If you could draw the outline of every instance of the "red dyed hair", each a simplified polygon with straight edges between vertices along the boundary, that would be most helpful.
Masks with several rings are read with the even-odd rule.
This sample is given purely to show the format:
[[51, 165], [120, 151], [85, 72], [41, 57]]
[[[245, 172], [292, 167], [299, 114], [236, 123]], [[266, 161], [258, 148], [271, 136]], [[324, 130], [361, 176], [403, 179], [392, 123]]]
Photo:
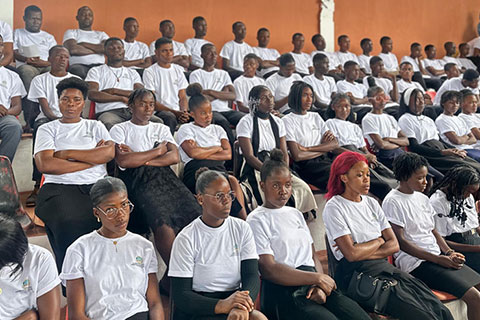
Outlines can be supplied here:
[[341, 181], [340, 176], [347, 173], [357, 162], [364, 161], [368, 166], [368, 162], [364, 155], [356, 152], [347, 151], [339, 155], [333, 162], [330, 169], [330, 173], [327, 188], [328, 191], [325, 197], [328, 200], [336, 195], [341, 194], [345, 191], [345, 187], [343, 182]]

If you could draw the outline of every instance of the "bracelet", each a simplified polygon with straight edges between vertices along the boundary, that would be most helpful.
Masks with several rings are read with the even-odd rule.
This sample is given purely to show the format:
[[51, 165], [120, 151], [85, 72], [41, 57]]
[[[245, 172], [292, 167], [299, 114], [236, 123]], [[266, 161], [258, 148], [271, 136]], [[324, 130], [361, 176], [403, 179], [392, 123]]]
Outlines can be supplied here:
[[446, 251], [445, 254], [447, 256], [449, 256], [456, 251], [452, 250], [454, 249], [450, 249]]

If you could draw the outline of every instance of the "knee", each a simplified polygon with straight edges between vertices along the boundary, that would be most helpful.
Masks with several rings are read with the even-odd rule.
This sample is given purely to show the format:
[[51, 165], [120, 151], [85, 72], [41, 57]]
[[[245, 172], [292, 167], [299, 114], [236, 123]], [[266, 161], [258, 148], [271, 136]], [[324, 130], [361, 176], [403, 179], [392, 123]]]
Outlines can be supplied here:
[[123, 119], [112, 113], [106, 112], [101, 114], [96, 118], [104, 124], [108, 131], [116, 124], [123, 122]]
[[266, 316], [261, 313], [261, 312], [257, 310], [253, 310], [250, 314], [249, 316], [249, 320], [267, 320]]
[[23, 131], [20, 122], [14, 117], [9, 115], [3, 120], [5, 120], [5, 124], [3, 126], [2, 135], [7, 136], [14, 136], [20, 138]]
[[469, 306], [476, 306], [480, 307], [480, 291], [475, 287], [473, 287], [468, 290], [467, 291], [461, 299]]

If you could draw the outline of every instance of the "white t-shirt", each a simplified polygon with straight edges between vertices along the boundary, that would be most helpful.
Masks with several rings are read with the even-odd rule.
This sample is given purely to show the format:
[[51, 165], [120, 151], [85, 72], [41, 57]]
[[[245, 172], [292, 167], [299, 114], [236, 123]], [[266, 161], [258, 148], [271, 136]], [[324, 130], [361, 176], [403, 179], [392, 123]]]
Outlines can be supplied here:
[[191, 64], [200, 68], [204, 67], [203, 66], [203, 59], [201, 56], [201, 48], [204, 44], [211, 43], [211, 42], [204, 39], [191, 38], [186, 40], [184, 44], [187, 51], [192, 58], [191, 60]]
[[390, 52], [388, 53], [379, 53], [378, 55], [382, 60], [384, 64], [385, 70], [390, 72], [399, 70], [399, 66], [398, 61], [396, 55]]
[[[155, 142], [161, 143], [165, 141], [177, 145], [169, 129], [166, 125], [159, 123], [149, 122], [148, 125], [136, 125], [130, 121], [126, 121], [115, 125], [111, 128], [110, 133], [113, 141], [118, 144], [124, 144], [129, 146], [133, 152], [144, 152], [153, 149]], [[125, 169], [120, 167], [121, 170]]]
[[221, 292], [237, 290], [241, 287], [241, 260], [258, 259], [252, 232], [247, 222], [234, 217], [228, 217], [221, 226], [214, 228], [208, 226], [198, 217], [181, 231], [174, 240], [171, 256], [168, 277], [193, 278], [192, 289], [198, 292]]
[[[125, 53], [124, 60], [129, 61], [144, 59], [150, 56], [149, 50], [147, 45], [145, 43], [134, 40], [134, 42], [128, 42], [122, 39], [122, 41], [124, 45]], [[133, 66], [129, 68], [137, 69], [141, 69], [142, 68], [135, 66]]]
[[470, 87], [465, 87], [462, 83], [463, 78], [461, 77], [456, 77], [447, 80], [443, 83], [437, 92], [433, 101], [434, 105], [440, 105], [441, 99], [442, 96], [444, 92], [449, 91], [460, 91], [464, 89], [467, 89], [471, 91], [478, 96], [479, 92], [479, 91], [478, 87], [474, 89]]
[[0, 105], [3, 105], [6, 109], [10, 109], [11, 105], [11, 98], [14, 97], [20, 96], [21, 98], [25, 97], [27, 93], [19, 75], [17, 73], [10, 70], [4, 67], [0, 67]]
[[286, 141], [292, 141], [297, 143], [304, 147], [320, 146], [323, 134], [328, 130], [323, 119], [322, 119], [318, 113], [314, 112], [308, 112], [304, 115], [298, 114], [291, 112], [282, 118], [286, 131]]
[[[69, 29], [64, 33], [63, 42], [64, 43], [68, 40], [73, 39], [79, 44], [83, 42], [93, 44], [99, 44], [103, 41], [109, 38], [109, 37], [105, 32], [101, 31], [97, 31], [93, 30], [89, 31], [78, 29]], [[71, 55], [69, 61], [69, 65], [78, 64], [83, 64], [87, 65], [92, 64], [101, 64], [105, 63], [105, 58], [103, 54], [90, 54], [79, 56], [75, 55]]]
[[[143, 84], [138, 72], [130, 68], [124, 67], [115, 68], [104, 64], [99, 66], [91, 68], [88, 72], [85, 81], [98, 83], [99, 87], [98, 90], [101, 91], [106, 89], [115, 88], [123, 90], [134, 90], [134, 84]], [[96, 102], [95, 110], [96, 114], [107, 111], [116, 109], [127, 108], [127, 105], [122, 102], [112, 102], [102, 103]]]
[[171, 109], [176, 110], [180, 110], [179, 101], [179, 91], [187, 88], [188, 83], [185, 77], [183, 68], [175, 64], [171, 64], [170, 68], [163, 68], [157, 63], [145, 69], [143, 76], [143, 81], [146, 89], [154, 91], [156, 96], [157, 101]]
[[[58, 120], [51, 121], [39, 127], [34, 147], [34, 155], [41, 151], [48, 150], [60, 151], [61, 150], [84, 150], [96, 148], [97, 143], [101, 140], [110, 141], [112, 140], [105, 126], [100, 121], [94, 120], [81, 119], [78, 123], [63, 123]], [[101, 164], [79, 171], [57, 175], [53, 174], [44, 174], [45, 179], [44, 183], [51, 183], [75, 185], [92, 184], [107, 175], [105, 164]]]
[[418, 116], [408, 113], [403, 114], [398, 121], [398, 124], [404, 134], [409, 138], [415, 138], [419, 144], [429, 140], [439, 140], [438, 132], [435, 124], [433, 120], [429, 117], [422, 115]]
[[414, 73], [415, 72], [420, 72], [420, 69], [418, 64], [416, 60], [409, 56], [404, 56], [403, 58], [402, 56], [401, 62], [407, 61], [408, 62], [412, 65]]
[[[269, 119], [264, 119], [258, 118], [259, 142], [259, 147], [258, 152], [265, 151], [270, 151], [276, 147], [274, 134]], [[237, 137], [243, 137], [251, 139], [253, 132], [253, 117], [250, 113], [241, 118], [236, 128]], [[279, 138], [284, 137], [286, 134], [285, 126], [281, 119], [277, 117], [272, 115], [273, 119], [277, 123], [279, 134]]]
[[400, 131], [400, 127], [394, 117], [385, 113], [379, 114], [367, 113], [362, 120], [362, 128], [364, 136], [368, 141], [371, 146], [375, 143], [370, 136], [370, 134], [376, 134], [380, 136], [380, 138], [397, 138]]
[[[179, 145], [188, 140], [194, 140], [199, 147], [204, 147], [221, 146], [221, 140], [228, 140], [227, 134], [223, 128], [218, 125], [211, 124], [204, 128], [197, 125], [192, 122], [180, 126], [176, 135], [176, 139]], [[181, 147], [180, 149], [180, 153], [182, 161], [186, 164], [192, 160], [185, 152]]]
[[260, 206], [250, 213], [246, 219], [251, 228], [255, 239], [256, 248], [259, 255], [273, 255], [276, 262], [287, 265], [292, 268], [297, 268], [301, 266], [315, 266], [312, 256], [312, 248], [313, 240], [304, 218], [300, 211], [292, 207], [285, 206], [277, 209], [271, 209]]
[[[190, 54], [183, 43], [172, 40], [173, 50], [174, 57], [175, 56], [190, 56]], [[149, 54], [151, 55], [155, 55], [155, 44], [156, 40], [155, 40], [150, 44], [149, 49]], [[202, 61], [202, 67], [203, 65], [203, 59]]]
[[4, 44], [8, 42], [13, 43], [13, 34], [11, 26], [7, 23], [3, 21], [0, 21], [0, 35], [2, 36]]
[[[375, 81], [376, 86], [377, 86], [381, 87], [388, 98], [390, 98], [390, 93], [393, 89], [393, 85], [391, 80], [389, 79], [377, 77], [373, 77], [372, 75], [372, 77]], [[368, 83], [368, 78], [370, 77], [364, 77], [363, 80], [363, 84], [367, 89], [367, 93], [368, 91], [369, 86]]]
[[382, 236], [382, 231], [391, 227], [386, 218], [382, 209], [376, 200], [368, 196], [363, 196], [360, 202], [351, 201], [339, 195], [336, 195], [327, 201], [323, 213], [323, 218], [330, 247], [336, 259], [341, 260], [344, 256], [341, 251], [334, 247], [336, 239], [346, 235], [350, 235], [355, 243], [364, 243]]
[[310, 74], [309, 69], [309, 67], [313, 67], [313, 63], [311, 58], [308, 54], [303, 52], [299, 53], [290, 52], [295, 61], [295, 68], [297, 72], [304, 74]]
[[363, 136], [362, 129], [356, 124], [352, 123], [352, 122], [334, 118], [326, 120], [325, 124], [328, 130], [332, 131], [332, 132], [337, 139], [340, 146], [345, 146], [352, 145], [358, 148], [362, 148], [366, 146], [366, 144]]
[[[266, 81], [266, 85], [272, 92], [275, 101], [281, 100], [289, 95], [291, 85], [296, 81], [301, 81], [302, 79], [300, 75], [296, 73], [294, 73], [288, 78], [281, 76], [278, 72], [269, 77]], [[278, 109], [281, 113], [285, 111], [289, 108], [287, 103]]]
[[312, 60], [312, 65], [313, 63], [313, 59], [315, 55], [319, 53], [323, 54], [327, 56], [329, 60], [329, 70], [333, 70], [337, 68], [340, 63], [337, 59], [336, 53], [332, 52], [328, 52], [316, 50], [313, 50], [310, 55]]
[[248, 107], [248, 99], [250, 90], [255, 86], [260, 85], [265, 85], [266, 81], [262, 78], [255, 76], [250, 78], [243, 75], [235, 79], [233, 83], [235, 89], [236, 97], [236, 101], [243, 103], [244, 107]]
[[219, 54], [221, 58], [229, 59], [229, 67], [235, 70], [244, 72], [243, 68], [244, 58], [248, 53], [253, 53], [252, 47], [245, 42], [238, 43], [232, 40], [224, 44]]
[[[47, 100], [48, 105], [50, 109], [55, 115], [57, 117], [61, 117], [62, 115], [59, 108], [58, 96], [56, 88], [57, 85], [61, 80], [72, 77], [79, 77], [69, 73], [62, 77], [57, 77], [53, 75], [48, 71], [33, 78], [30, 87], [28, 94], [28, 99], [34, 102], [39, 102], [38, 98], [43, 98]], [[40, 112], [35, 120], [46, 118], [41, 107], [39, 107]]]
[[339, 94], [340, 93], [346, 93], [350, 92], [355, 98], [360, 99], [364, 98], [367, 96], [367, 92], [368, 90], [366, 86], [362, 84], [355, 82], [351, 83], [345, 80], [342, 80], [337, 82], [337, 86]]
[[442, 65], [445, 66], [445, 64], [450, 63], [454, 63], [458, 66], [461, 67], [461, 65], [457, 58], [449, 56], [444, 56], [442, 60]]
[[472, 69], [476, 70], [476, 66], [470, 59], [466, 58], [458, 58], [459, 66], [464, 68], [467, 69]]
[[347, 61], [353, 61], [357, 63], [359, 63], [357, 56], [353, 53], [348, 51], [346, 52], [336, 51], [335, 53], [337, 60], [339, 63], [339, 64], [343, 66]]
[[450, 132], [454, 132], [458, 136], [463, 136], [468, 134], [471, 132], [464, 120], [454, 115], [452, 116], [448, 116], [442, 113], [436, 118], [435, 123], [437, 127], [441, 139], [446, 142], [458, 148], [463, 149], [470, 149], [474, 148], [474, 145], [469, 145], [465, 144], [459, 145], [455, 144], [448, 139], [445, 133]]
[[32, 309], [37, 309], [37, 299], [50, 291], [60, 284], [60, 281], [54, 259], [51, 253], [40, 246], [29, 244], [26, 255], [23, 262], [23, 270], [12, 277], [10, 275], [12, 270], [11, 266], [6, 266], [0, 269], [0, 319], [7, 320], [15, 319], [25, 312]]
[[[56, 45], [57, 43], [54, 36], [42, 30], [38, 32], [34, 33], [30, 32], [25, 29], [16, 29], [14, 32], [14, 38], [13, 49], [18, 50], [19, 54], [24, 55], [26, 54], [24, 50], [27, 47], [35, 46], [38, 50], [40, 59], [47, 61], [49, 56], [48, 52], [50, 48]], [[16, 60], [16, 68], [26, 63]]]
[[480, 114], [475, 113], [467, 114], [466, 114], [462, 112], [457, 116], [460, 118], [466, 123], [468, 129], [470, 130], [473, 128], [480, 128]]
[[397, 87], [399, 95], [409, 88], [414, 88], [419, 90], [423, 93], [425, 92], [424, 88], [419, 83], [415, 81], [407, 82], [405, 80], [401, 79], [397, 81]]
[[[392, 189], [383, 200], [382, 207], [389, 222], [403, 228], [405, 239], [415, 244], [420, 248], [432, 254], [437, 255], [441, 253], [440, 249], [432, 232], [435, 227], [434, 218], [435, 213], [433, 207], [430, 205], [429, 198], [420, 192], [415, 192], [411, 194], [406, 194], [401, 192], [396, 189]], [[394, 254], [395, 261], [395, 265], [401, 270], [408, 273], [418, 267], [424, 260], [418, 258], [410, 255], [401, 250]]]
[[372, 56], [367, 56], [363, 54], [357, 56], [359, 63], [360, 68], [366, 69], [365, 70], [367, 74], [371, 74], [370, 61], [370, 60]]
[[465, 222], [465, 226], [462, 226], [461, 221], [456, 217], [449, 217], [451, 206], [451, 202], [447, 200], [446, 195], [443, 191], [437, 190], [430, 198], [430, 202], [435, 212], [435, 228], [442, 237], [448, 236], [454, 233], [463, 233], [475, 229], [479, 226], [478, 215], [475, 208], [475, 199], [471, 194], [463, 203], [463, 207], [465, 211], [467, 220]]
[[158, 264], [155, 250], [152, 243], [146, 239], [136, 234], [127, 231], [125, 235], [119, 238], [113, 239], [103, 237], [96, 230], [79, 238], [67, 249], [60, 277], [64, 286], [68, 280], [83, 279], [85, 287], [85, 315], [91, 319], [103, 319], [122, 320], [138, 313], [148, 311], [148, 304], [146, 298], [146, 294], [148, 286], [148, 275], [158, 271]]
[[[206, 89], [218, 91], [222, 91], [226, 86], [230, 85], [234, 86], [229, 75], [226, 71], [218, 69], [214, 69], [213, 71], [209, 72], [202, 69], [197, 69], [190, 74], [189, 80], [191, 84], [195, 83], [199, 83], [203, 89]], [[220, 112], [225, 111], [232, 111], [228, 106], [228, 101], [226, 100], [214, 99], [216, 100], [211, 101], [212, 110]]]
[[432, 67], [437, 70], [442, 70], [443, 72], [443, 64], [444, 66], [443, 60], [435, 59], [430, 59], [426, 58], [421, 61], [421, 62], [427, 72], [431, 77], [438, 78], [443, 75], [445, 75], [444, 71], [441, 75], [435, 75], [428, 70], [427, 67]]
[[[253, 51], [257, 56], [263, 60], [271, 61], [275, 61], [280, 57], [280, 53], [275, 49], [271, 48], [253, 47]], [[270, 73], [270, 72], [279, 70], [279, 67], [274, 66], [269, 68], [262, 69], [259, 71], [257, 71], [258, 75], [263, 77], [266, 74]]]
[[323, 103], [328, 105], [331, 100], [332, 94], [337, 92], [337, 87], [334, 79], [328, 76], [324, 76], [323, 80], [318, 79], [314, 74], [303, 77], [303, 81], [309, 84], [313, 87], [315, 93], [319, 99], [319, 102]]

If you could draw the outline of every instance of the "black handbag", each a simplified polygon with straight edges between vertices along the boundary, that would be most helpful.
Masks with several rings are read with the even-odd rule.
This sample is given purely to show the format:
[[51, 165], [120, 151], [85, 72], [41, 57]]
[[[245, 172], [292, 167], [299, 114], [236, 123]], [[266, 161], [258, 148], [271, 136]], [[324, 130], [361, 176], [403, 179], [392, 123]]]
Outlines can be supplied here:
[[353, 274], [348, 287], [347, 295], [358, 303], [369, 312], [376, 312], [374, 313], [385, 315], [385, 311], [391, 290], [391, 288], [397, 285], [397, 280], [393, 279], [383, 279], [379, 276], [375, 277], [370, 276], [362, 272], [355, 271]]

